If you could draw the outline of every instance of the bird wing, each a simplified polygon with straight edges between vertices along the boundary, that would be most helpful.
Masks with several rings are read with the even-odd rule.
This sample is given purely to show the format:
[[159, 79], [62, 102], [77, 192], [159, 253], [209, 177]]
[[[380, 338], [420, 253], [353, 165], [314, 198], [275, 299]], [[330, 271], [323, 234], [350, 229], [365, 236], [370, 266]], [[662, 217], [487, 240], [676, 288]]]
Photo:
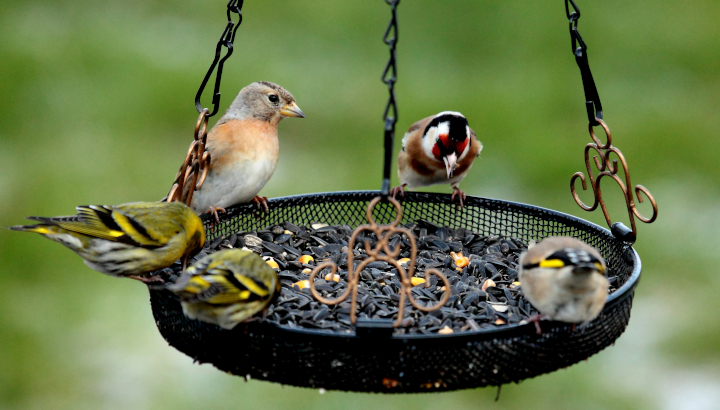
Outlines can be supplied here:
[[482, 151], [483, 147], [482, 143], [478, 140], [476, 135], [473, 129], [471, 128], [470, 127], [471, 139], [471, 144], [469, 152], [468, 152], [467, 156], [471, 158], [475, 158], [479, 156], [481, 151]]
[[141, 203], [132, 203], [114, 206], [112, 215], [114, 219], [133, 240], [143, 246], [163, 246], [178, 234], [185, 231], [185, 224], [192, 211], [183, 204], [179, 202], [165, 203], [143, 202]]
[[418, 138], [421, 139], [423, 135], [425, 129], [430, 122], [435, 117], [434, 115], [425, 118], [414, 123], [408, 130], [405, 134], [402, 140], [402, 149], [405, 150], [409, 141], [417, 135]]
[[221, 305], [221, 304], [244, 303], [262, 299], [266, 299], [269, 293], [267, 286], [260, 281], [249, 276], [236, 273], [224, 266], [219, 266], [209, 270], [204, 274], [191, 276], [183, 287], [181, 293], [184, 300], [188, 302], [202, 302]]
[[[50, 218], [34, 217], [28, 218], [49, 225], [57, 226], [68, 231], [96, 238], [116, 242], [120, 242], [142, 247], [159, 247], [165, 245], [167, 241], [151, 236], [142, 221], [118, 211], [115, 207], [90, 205], [77, 207], [78, 215], [66, 217], [56, 217]], [[155, 223], [161, 223], [165, 220], [161, 218]]]
[[56, 226], [69, 231], [96, 238], [120, 242], [126, 242], [130, 239], [118, 224], [114, 220], [110, 215], [111, 209], [101, 206], [77, 206], [78, 215], [73, 216], [55, 217], [28, 217], [28, 219], [38, 221], [45, 225]]

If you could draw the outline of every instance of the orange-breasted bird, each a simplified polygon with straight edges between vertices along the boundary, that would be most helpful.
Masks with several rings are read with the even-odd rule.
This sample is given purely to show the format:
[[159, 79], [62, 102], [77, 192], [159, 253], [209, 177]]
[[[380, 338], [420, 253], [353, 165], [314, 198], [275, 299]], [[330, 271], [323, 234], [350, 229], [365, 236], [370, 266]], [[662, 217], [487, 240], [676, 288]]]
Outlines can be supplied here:
[[465, 117], [460, 112], [444, 111], [436, 115], [425, 118], [413, 124], [402, 139], [402, 149], [398, 157], [398, 174], [401, 185], [392, 189], [391, 193], [394, 197], [399, 193], [404, 196], [404, 187], [412, 188], [443, 183], [448, 183], [453, 187], [452, 200], [457, 196], [462, 207], [466, 195], [458, 186], [468, 173], [476, 157], [480, 154], [482, 147], [474, 132], [469, 126]]
[[285, 117], [305, 117], [292, 94], [277, 84], [262, 81], [250, 84], [241, 90], [226, 112], [208, 133], [206, 148], [211, 156], [209, 171], [202, 187], [192, 196], [191, 207], [197, 213], [212, 212], [217, 219], [217, 211], [224, 212], [224, 208], [235, 204], [253, 201], [267, 209], [266, 198], [256, 196], [268, 181], [275, 171], [279, 155], [279, 144], [277, 131], [280, 120]]

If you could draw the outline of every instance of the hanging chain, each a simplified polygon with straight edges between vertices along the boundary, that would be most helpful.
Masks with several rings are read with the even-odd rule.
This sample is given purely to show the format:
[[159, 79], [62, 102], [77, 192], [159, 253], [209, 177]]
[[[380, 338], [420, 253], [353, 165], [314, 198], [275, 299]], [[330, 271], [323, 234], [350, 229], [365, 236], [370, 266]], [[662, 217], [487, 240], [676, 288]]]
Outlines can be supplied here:
[[[233, 43], [238, 29], [242, 21], [241, 9], [243, 5], [243, 0], [230, 0], [227, 5], [227, 14], [228, 22], [216, 46], [215, 56], [199, 88], [195, 98], [195, 105], [199, 115], [193, 135], [194, 139], [189, 148], [185, 159], [177, 174], [172, 187], [167, 197], [167, 202], [180, 201], [190, 206], [194, 192], [201, 189], [209, 170], [211, 158], [210, 154], [206, 149], [208, 119], [217, 113], [221, 96], [219, 92], [224, 64], [233, 52]], [[212, 103], [214, 107], [211, 113], [208, 108], [203, 108], [200, 99], [209, 79], [217, 67]], [[238, 23], [233, 22], [232, 17], [233, 13], [238, 15]], [[226, 54], [221, 59], [221, 53], [223, 46], [227, 49]]]
[[[594, 126], [598, 125], [596, 119], [603, 119], [602, 107], [598, 93], [589, 65], [587, 54], [587, 46], [580, 34], [577, 27], [580, 16], [580, 11], [573, 0], [565, 0], [566, 15], [569, 20], [569, 25], [571, 40], [572, 51], [575, 57], [577, 65], [580, 69], [584, 90], [586, 102], [585, 103], [589, 121]], [[571, 5], [574, 11], [570, 12], [569, 5]]]
[[388, 86], [389, 94], [389, 98], [383, 114], [384, 124], [384, 158], [383, 179], [381, 191], [382, 198], [387, 198], [390, 190], [390, 178], [393, 159], [393, 150], [395, 126], [397, 119], [397, 111], [394, 87], [396, 80], [396, 46], [398, 39], [397, 17], [396, 10], [400, 0], [385, 0], [387, 4], [391, 6], [391, 20], [384, 34], [383, 39], [384, 43], [388, 45], [390, 53], [390, 57], [382, 75], [382, 82]]
[[[225, 61], [233, 54], [233, 43], [238, 29], [242, 22], [242, 15], [241, 10], [244, 0], [230, 0], [227, 5], [227, 16], [228, 22], [216, 46], [215, 56], [200, 86], [195, 98], [195, 105], [199, 114], [203, 109], [200, 99], [207, 83], [217, 65], [217, 71], [212, 102], [214, 106], [212, 112], [206, 115], [210, 117], [214, 116], [218, 110], [220, 99], [220, 86], [223, 68]], [[236, 24], [232, 19], [232, 13], [238, 14], [238, 21]], [[227, 49], [225, 56], [221, 58], [221, 52], [223, 46]]]
[[[581, 172], [574, 173], [570, 181], [571, 192], [576, 203], [583, 209], [587, 211], [593, 211], [600, 205], [607, 223], [614, 236], [628, 243], [636, 242], [637, 231], [635, 223], [635, 217], [645, 223], [652, 223], [657, 217], [657, 204], [650, 192], [643, 185], [635, 185], [634, 190], [639, 203], [643, 203], [641, 193], [645, 194], [651, 203], [653, 212], [650, 218], [645, 217], [636, 209], [628, 165], [621, 151], [612, 145], [612, 137], [608, 127], [602, 118], [602, 108], [596, 87], [587, 60], [587, 46], [577, 30], [577, 24], [580, 17], [580, 12], [573, 0], [565, 0], [566, 14], [569, 20], [573, 53], [580, 69], [586, 98], [586, 105], [589, 121], [589, 132], [593, 143], [586, 144], [585, 151], [585, 162], [594, 197], [594, 203], [590, 206], [583, 203], [576, 192], [575, 183], [576, 179], [580, 178], [583, 190], [587, 190], [586, 176]], [[600, 187], [600, 181], [604, 176], [608, 176], [619, 185], [625, 197], [631, 228], [620, 222], [612, 223], [605, 204]], [[601, 126], [606, 134], [607, 142], [603, 143], [595, 134], [592, 127]], [[597, 177], [593, 175], [590, 157], [591, 149], [598, 153], [593, 158], [596, 168], [600, 171]], [[619, 170], [618, 160], [622, 166], [625, 177], [625, 181], [616, 174]], [[614, 154], [619, 158], [610, 160], [610, 154]], [[570, 4], [574, 11], [570, 13]]]

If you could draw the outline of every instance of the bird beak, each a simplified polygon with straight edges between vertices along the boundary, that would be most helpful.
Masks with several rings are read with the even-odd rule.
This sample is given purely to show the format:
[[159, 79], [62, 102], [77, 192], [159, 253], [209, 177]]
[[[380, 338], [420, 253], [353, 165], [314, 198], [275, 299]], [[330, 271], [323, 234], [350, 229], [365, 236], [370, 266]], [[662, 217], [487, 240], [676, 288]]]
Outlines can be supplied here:
[[305, 118], [305, 116], [301, 109], [297, 106], [295, 102], [290, 103], [292, 104], [288, 104], [283, 107], [280, 111], [281, 114], [288, 117], [296, 117]]
[[450, 179], [453, 175], [454, 170], [456, 166], [457, 157], [455, 153], [452, 153], [448, 155], [443, 157], [444, 162], [445, 162], [447, 173], [447, 178]]

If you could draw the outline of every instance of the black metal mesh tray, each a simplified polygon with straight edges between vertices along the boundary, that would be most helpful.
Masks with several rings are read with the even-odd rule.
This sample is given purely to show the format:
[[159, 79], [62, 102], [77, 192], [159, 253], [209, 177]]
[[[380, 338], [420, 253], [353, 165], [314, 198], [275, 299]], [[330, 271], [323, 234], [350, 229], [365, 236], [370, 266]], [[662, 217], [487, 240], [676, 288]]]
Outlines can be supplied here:
[[[509, 325], [445, 335], [391, 335], [386, 332], [359, 331], [360, 335], [329, 333], [312, 329], [295, 329], [266, 322], [250, 322], [229, 330], [187, 318], [174, 294], [161, 290], [150, 290], [152, 309], [159, 331], [170, 345], [201, 363], [209, 363], [231, 374], [296, 386], [352, 391], [398, 393], [454, 390], [515, 382], [566, 367], [587, 358], [613, 343], [624, 331], [629, 321], [634, 290], [640, 277], [641, 265], [637, 253], [627, 244], [617, 239], [605, 228], [563, 213], [528, 205], [486, 198], [468, 197], [465, 208], [458, 212], [449, 195], [407, 192], [403, 201], [403, 223], [424, 219], [455, 228], [463, 227], [485, 235], [511, 236], [538, 241], [547, 236], [568, 235], [582, 240], [597, 248], [617, 275], [619, 289], [609, 296], [603, 312], [586, 327], [572, 329], [572, 324], [542, 321], [543, 335], [536, 335], [534, 325]], [[380, 194], [376, 191], [313, 194], [269, 200], [270, 212], [259, 217], [253, 215], [257, 211], [254, 205], [242, 205], [229, 208], [218, 226], [205, 217], [208, 241], [237, 232], [255, 230], [289, 221], [299, 225], [317, 222], [355, 226], [365, 223], [365, 210], [370, 200]], [[379, 225], [392, 222], [396, 216], [391, 205], [380, 203], [372, 214]]]

